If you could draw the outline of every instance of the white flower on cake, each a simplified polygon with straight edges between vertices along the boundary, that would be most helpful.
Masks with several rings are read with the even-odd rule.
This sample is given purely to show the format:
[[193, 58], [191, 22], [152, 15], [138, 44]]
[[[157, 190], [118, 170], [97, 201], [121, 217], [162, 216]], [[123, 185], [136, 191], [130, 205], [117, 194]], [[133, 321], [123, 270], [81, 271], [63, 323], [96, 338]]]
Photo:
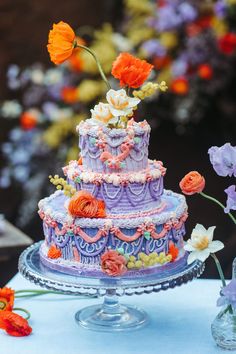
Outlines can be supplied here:
[[185, 250], [190, 252], [187, 262], [190, 264], [195, 260], [199, 260], [203, 262], [210, 256], [210, 254], [214, 253], [224, 248], [224, 244], [220, 241], [213, 241], [213, 236], [215, 228], [215, 226], [212, 226], [207, 229], [202, 225], [201, 224], [197, 224], [193, 230], [191, 236], [191, 240], [190, 238], [184, 246]]
[[107, 92], [106, 97], [107, 101], [109, 104], [110, 110], [113, 116], [115, 117], [122, 116], [126, 116], [132, 113], [135, 106], [136, 107], [138, 103], [139, 104], [140, 100], [141, 99], [129, 97], [124, 89], [118, 90], [116, 91], [112, 89], [111, 89]]
[[100, 102], [98, 105], [95, 105], [94, 109], [91, 109], [92, 119], [103, 123], [106, 124], [109, 122], [109, 121], [113, 116], [111, 112], [109, 104]]

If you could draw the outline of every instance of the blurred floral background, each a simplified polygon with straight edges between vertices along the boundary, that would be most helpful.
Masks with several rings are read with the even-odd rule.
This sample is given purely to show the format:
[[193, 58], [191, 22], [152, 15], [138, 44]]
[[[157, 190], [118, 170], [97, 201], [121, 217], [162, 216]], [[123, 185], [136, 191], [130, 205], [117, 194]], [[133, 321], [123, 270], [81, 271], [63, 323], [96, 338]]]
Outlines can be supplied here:
[[[112, 64], [118, 53], [127, 51], [154, 64], [152, 81], [166, 81], [169, 88], [166, 94], [159, 93], [149, 98], [138, 112], [137, 120], [146, 118], [153, 128], [150, 145], [150, 158], [161, 159], [168, 168], [164, 187], [179, 192], [179, 181], [189, 170], [197, 170], [206, 178], [206, 191], [219, 199], [225, 204], [226, 197], [224, 190], [233, 180], [217, 176], [211, 165], [207, 151], [213, 145], [220, 146], [228, 142], [235, 146], [236, 129], [236, 0], [144, 0], [140, 1], [130, 0], [70, 1], [69, 5], [62, 1], [50, 1], [22, 0], [15, 3], [9, 0], [2, 0], [0, 4], [1, 53], [0, 62], [1, 67], [0, 140], [1, 145], [0, 180], [0, 211], [9, 220], [36, 241], [42, 238], [41, 223], [37, 213], [37, 202], [51, 191], [48, 174], [61, 173], [61, 169], [69, 160], [78, 158], [78, 138], [74, 129], [80, 120], [90, 117], [90, 109], [104, 94], [106, 88], [101, 80], [94, 59], [85, 52], [77, 50], [63, 66], [54, 66], [50, 63], [46, 49], [47, 35], [52, 23], [63, 20], [75, 28], [80, 41], [96, 51], [106, 74], [110, 73]], [[217, 225], [216, 238], [222, 240], [226, 246], [219, 256], [227, 276], [230, 276], [232, 261], [236, 247], [236, 231], [231, 222], [218, 207], [197, 196], [187, 199], [190, 216], [187, 223], [188, 235], [197, 222], [206, 226]], [[1, 277], [12, 275], [16, 270], [17, 258], [5, 263]], [[205, 273], [206, 278], [217, 276], [212, 262]]]

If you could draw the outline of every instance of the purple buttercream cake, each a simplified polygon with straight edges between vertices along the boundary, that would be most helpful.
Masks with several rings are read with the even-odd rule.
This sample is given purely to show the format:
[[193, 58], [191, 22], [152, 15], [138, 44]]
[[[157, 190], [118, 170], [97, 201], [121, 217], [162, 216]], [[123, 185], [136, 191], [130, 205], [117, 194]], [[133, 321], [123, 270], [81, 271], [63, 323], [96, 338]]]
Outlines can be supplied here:
[[[161, 161], [152, 161], [148, 159], [148, 152], [150, 127], [146, 121], [136, 123], [131, 119], [125, 129], [112, 129], [104, 125], [95, 124], [91, 118], [79, 124], [77, 129], [79, 136], [80, 157], [79, 161], [71, 161], [63, 170], [67, 183], [77, 195], [82, 191], [87, 193], [95, 200], [101, 201], [105, 207], [105, 214], [89, 217], [72, 214], [69, 206], [71, 199], [61, 189], [39, 202], [39, 214], [43, 221], [43, 227], [45, 239], [41, 247], [40, 254], [41, 260], [46, 266], [58, 271], [79, 276], [91, 276], [95, 277], [114, 276], [132, 277], [144, 274], [157, 273], [174, 270], [186, 263], [186, 255], [183, 248], [184, 224], [187, 217], [187, 207], [184, 196], [164, 189], [163, 180], [166, 171]], [[105, 267], [115, 261], [119, 263], [111, 265], [113, 270], [122, 268], [122, 272], [110, 272]]]

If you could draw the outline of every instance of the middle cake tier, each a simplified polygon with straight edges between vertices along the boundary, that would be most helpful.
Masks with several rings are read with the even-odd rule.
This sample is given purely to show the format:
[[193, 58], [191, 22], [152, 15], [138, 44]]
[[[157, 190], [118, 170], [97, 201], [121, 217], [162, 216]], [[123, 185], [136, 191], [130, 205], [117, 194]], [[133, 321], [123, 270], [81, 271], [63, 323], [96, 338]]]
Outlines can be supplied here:
[[141, 215], [149, 216], [161, 211], [165, 208], [165, 203], [161, 200], [161, 196], [163, 193], [163, 177], [166, 171], [161, 161], [153, 161], [149, 160], [147, 169], [138, 172], [122, 173], [98, 173], [87, 171], [83, 165], [79, 165], [77, 161], [72, 161], [62, 169], [69, 184], [76, 188], [77, 191], [81, 190], [85, 190], [89, 192], [95, 197], [105, 201], [107, 214], [116, 215], [114, 214], [124, 215], [125, 218], [130, 217], [137, 217]]

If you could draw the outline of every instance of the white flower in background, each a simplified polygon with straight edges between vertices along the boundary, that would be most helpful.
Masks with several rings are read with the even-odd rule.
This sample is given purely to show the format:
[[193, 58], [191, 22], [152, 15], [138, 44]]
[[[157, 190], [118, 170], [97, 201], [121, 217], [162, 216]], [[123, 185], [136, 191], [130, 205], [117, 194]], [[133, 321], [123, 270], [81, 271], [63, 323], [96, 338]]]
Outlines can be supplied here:
[[18, 101], [14, 100], [4, 101], [1, 107], [1, 115], [5, 118], [15, 118], [19, 116], [22, 112], [22, 108]]
[[112, 34], [112, 41], [113, 43], [116, 47], [119, 53], [120, 52], [128, 52], [132, 50], [132, 45], [131, 41], [119, 33], [116, 32]]
[[33, 70], [32, 68], [31, 75], [31, 79], [34, 84], [42, 85], [44, 81], [44, 75], [43, 71], [39, 68], [34, 68]]
[[63, 77], [62, 70], [57, 67], [56, 68], [52, 68], [47, 70], [44, 77], [44, 81], [45, 85], [54, 85], [62, 82], [63, 81]]
[[68, 107], [64, 108], [59, 107], [59, 106], [52, 102], [46, 102], [42, 105], [42, 109], [46, 120], [55, 121], [59, 121], [63, 119], [71, 118], [73, 116], [73, 112], [71, 108]]
[[106, 93], [106, 98], [109, 104], [112, 115], [116, 117], [119, 116], [126, 116], [132, 113], [135, 106], [136, 108], [137, 104], [139, 104], [140, 100], [141, 99], [128, 97], [125, 90], [123, 89], [115, 91], [116, 90], [111, 89]]
[[105, 124], [107, 124], [113, 116], [111, 112], [109, 104], [103, 103], [101, 102], [97, 105], [95, 105], [94, 109], [91, 109], [91, 116], [93, 120], [99, 121]]
[[224, 244], [220, 241], [213, 241], [213, 234], [216, 226], [212, 226], [207, 229], [202, 225], [201, 224], [197, 224], [193, 230], [191, 236], [191, 240], [190, 238], [184, 246], [185, 250], [190, 252], [187, 262], [190, 264], [195, 260], [199, 260], [203, 262], [208, 258], [211, 253], [214, 253], [224, 248]]

